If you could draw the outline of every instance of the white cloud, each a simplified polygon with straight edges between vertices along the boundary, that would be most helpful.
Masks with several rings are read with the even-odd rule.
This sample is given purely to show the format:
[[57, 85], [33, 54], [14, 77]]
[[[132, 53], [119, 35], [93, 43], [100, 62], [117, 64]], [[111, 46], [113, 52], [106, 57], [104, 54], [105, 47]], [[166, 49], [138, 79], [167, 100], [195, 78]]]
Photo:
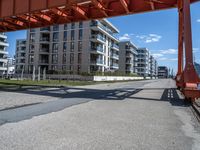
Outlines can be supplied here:
[[196, 52], [200, 52], [199, 49], [200, 48], [193, 48], [193, 52], [196, 53]]
[[171, 62], [179, 60], [176, 58], [170, 58], [162, 57], [157, 59], [160, 61], [164, 61]]
[[165, 55], [158, 53], [153, 54], [151, 55], [156, 59], [164, 56]]
[[150, 34], [146, 35], [138, 35], [135, 37], [141, 40], [146, 43], [159, 42], [162, 37], [162, 36], [155, 34]]
[[200, 19], [197, 19], [197, 22], [200, 23]]
[[119, 40], [122, 41], [126, 41], [131, 39], [130, 35], [126, 33], [127, 34], [123, 34], [125, 35], [119, 37]]
[[177, 50], [175, 49], [168, 49], [166, 50], [160, 50], [160, 53], [163, 54], [177, 54]]

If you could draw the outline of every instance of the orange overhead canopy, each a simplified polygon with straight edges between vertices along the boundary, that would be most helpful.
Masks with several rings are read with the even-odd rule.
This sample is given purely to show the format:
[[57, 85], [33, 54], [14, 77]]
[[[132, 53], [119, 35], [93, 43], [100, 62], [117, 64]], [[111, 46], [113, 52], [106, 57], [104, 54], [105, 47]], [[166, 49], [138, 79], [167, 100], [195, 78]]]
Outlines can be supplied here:
[[[173, 8], [177, 7], [178, 0], [0, 0], [0, 32], [12, 31], [25, 29], [32, 28], [47, 26], [55, 24], [59, 24], [80, 21], [92, 19], [106, 18], [115, 16], [132, 14], [165, 9]], [[191, 3], [195, 2], [200, 0], [191, 0]]]

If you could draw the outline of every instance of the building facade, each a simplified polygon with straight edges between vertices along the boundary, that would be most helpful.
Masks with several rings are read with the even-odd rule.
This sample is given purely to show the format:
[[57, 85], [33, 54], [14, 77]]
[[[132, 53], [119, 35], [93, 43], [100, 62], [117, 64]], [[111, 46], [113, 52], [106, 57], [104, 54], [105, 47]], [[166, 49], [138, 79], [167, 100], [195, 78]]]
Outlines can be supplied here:
[[119, 55], [119, 71], [126, 74], [137, 73], [137, 69], [136, 68], [137, 64], [136, 60], [137, 62], [137, 54], [138, 56], [137, 48], [132, 42], [128, 41], [124, 41], [119, 43], [119, 50], [120, 48]]
[[151, 55], [150, 56], [150, 77], [153, 78], [157, 78], [158, 74], [158, 67], [156, 59]]
[[7, 48], [9, 45], [7, 42], [7, 37], [4, 33], [0, 33], [0, 76], [2, 76], [6, 73], [7, 69], [7, 64], [6, 66], [7, 62], [7, 59], [8, 55]]
[[[25, 73], [32, 73], [35, 67], [36, 73], [39, 68], [42, 70], [47, 70], [48, 72], [61, 71], [66, 71], [72, 73], [78, 74], [79, 73], [115, 71], [119, 69], [118, 62], [119, 64], [119, 51], [118, 40], [114, 35], [119, 32], [112, 24], [105, 19], [101, 20], [96, 20], [59, 25], [56, 25], [42, 28], [32, 29], [27, 32], [27, 38], [25, 60]], [[22, 68], [19, 64], [19, 69]]]
[[146, 48], [138, 48], [137, 50], [138, 54], [137, 63], [137, 71], [138, 75], [145, 77], [149, 77], [150, 75], [150, 57], [149, 50]]
[[158, 78], [168, 78], [168, 74], [169, 76], [168, 72], [168, 68], [165, 66], [159, 66], [158, 69]]
[[21, 39], [16, 41], [16, 45], [15, 60], [15, 72], [18, 74], [22, 73], [22, 72], [25, 68], [25, 62], [27, 50], [26, 45], [27, 47], [26, 42], [26, 40], [25, 39]]

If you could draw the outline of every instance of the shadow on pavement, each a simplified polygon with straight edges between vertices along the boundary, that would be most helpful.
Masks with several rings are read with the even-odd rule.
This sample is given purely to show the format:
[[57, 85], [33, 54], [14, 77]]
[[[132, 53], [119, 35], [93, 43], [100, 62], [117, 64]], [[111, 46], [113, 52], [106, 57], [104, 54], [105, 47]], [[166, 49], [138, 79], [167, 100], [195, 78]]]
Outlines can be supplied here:
[[[190, 105], [190, 103], [185, 101], [182, 97], [181, 99], [180, 96], [178, 94], [176, 89], [174, 88], [170, 89], [164, 89], [164, 91], [160, 99], [149, 98], [141, 97], [129, 97], [132, 99], [148, 100], [155, 101], [161, 101], [170, 102], [172, 106], [176, 106], [189, 107]], [[163, 90], [161, 89], [155, 88], [157, 89], [142, 89], [145, 90]]]
[[[133, 99], [147, 100], [156, 101], [162, 101], [169, 102], [174, 106], [180, 106], [185, 107], [189, 106], [188, 104], [184, 103], [183, 99], [181, 99], [177, 93], [176, 89], [165, 89], [161, 88], [149, 89], [121, 88], [109, 90], [105, 89], [104, 90], [96, 89], [91, 89], [71, 87], [69, 88], [65, 87], [57, 88], [47, 88], [25, 87], [27, 88], [22, 88], [17, 90], [6, 88], [1, 88], [0, 91], [13, 92], [27, 94], [47, 96], [58, 98], [61, 98], [57, 100], [44, 103], [33, 104], [8, 108], [4, 109], [5, 110], [0, 110], [0, 125], [11, 122], [15, 122], [23, 120], [30, 119], [35, 116], [37, 116], [50, 113], [59, 111], [71, 106], [96, 100], [125, 100], [126, 98]], [[142, 90], [164, 90], [164, 91], [160, 99], [149, 98], [141, 97], [134, 97], [135, 94], [141, 91]]]

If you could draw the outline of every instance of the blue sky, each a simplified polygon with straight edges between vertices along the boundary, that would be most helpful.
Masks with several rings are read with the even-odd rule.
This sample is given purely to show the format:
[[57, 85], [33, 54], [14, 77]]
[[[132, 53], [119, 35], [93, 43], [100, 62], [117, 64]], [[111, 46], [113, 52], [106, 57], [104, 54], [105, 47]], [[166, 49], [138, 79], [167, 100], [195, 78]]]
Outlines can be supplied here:
[[[177, 69], [177, 56], [178, 22], [178, 18], [177, 9], [172, 9], [168, 10], [160, 11], [149, 13], [132, 15], [112, 18], [107, 19], [116, 26], [120, 31], [119, 38], [122, 40], [126, 40], [130, 39], [137, 47], [147, 47], [150, 51], [155, 57], [158, 61], [159, 65], [165, 65], [172, 68], [176, 71]], [[200, 15], [199, 11], [200, 7], [200, 3], [196, 3], [191, 6], [192, 19], [193, 35], [193, 45], [196, 62], [200, 63]], [[26, 31], [18, 31], [16, 32], [11, 32], [7, 33], [8, 37], [8, 41], [10, 45], [8, 49], [10, 56], [13, 56], [15, 51], [16, 39], [26, 38]]]

